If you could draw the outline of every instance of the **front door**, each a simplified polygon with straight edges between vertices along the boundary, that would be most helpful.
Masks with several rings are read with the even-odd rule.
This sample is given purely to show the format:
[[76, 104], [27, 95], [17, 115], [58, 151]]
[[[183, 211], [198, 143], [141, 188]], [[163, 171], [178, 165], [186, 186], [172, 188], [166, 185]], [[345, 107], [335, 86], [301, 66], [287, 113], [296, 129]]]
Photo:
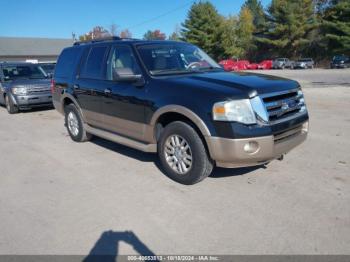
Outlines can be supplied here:
[[108, 126], [108, 130], [122, 135], [128, 137], [134, 138], [142, 141], [144, 137], [145, 127], [144, 121], [145, 121], [144, 107], [145, 95], [145, 87], [136, 86], [134, 83], [116, 81], [116, 75], [119, 70], [127, 70], [134, 74], [141, 74], [141, 71], [139, 67], [133, 51], [130, 46], [121, 44], [117, 45], [113, 46], [110, 52], [107, 64], [107, 80], [105, 86], [108, 90], [105, 96], [104, 108], [105, 122]]
[[103, 127], [104, 121], [103, 116], [104, 88], [106, 61], [109, 48], [107, 45], [98, 45], [92, 47], [87, 51], [87, 55], [83, 56], [86, 58], [82, 62], [81, 69], [79, 75], [74, 84], [74, 92], [88, 124], [98, 127]]

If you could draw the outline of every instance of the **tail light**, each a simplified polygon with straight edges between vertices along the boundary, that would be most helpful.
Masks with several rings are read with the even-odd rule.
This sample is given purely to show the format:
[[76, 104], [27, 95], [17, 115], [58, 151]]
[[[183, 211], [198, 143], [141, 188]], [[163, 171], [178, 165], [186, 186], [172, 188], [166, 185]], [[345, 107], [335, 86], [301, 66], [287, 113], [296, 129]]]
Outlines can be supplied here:
[[51, 86], [50, 84], [51, 93], [53, 94], [55, 90], [55, 83], [54, 79], [51, 79]]

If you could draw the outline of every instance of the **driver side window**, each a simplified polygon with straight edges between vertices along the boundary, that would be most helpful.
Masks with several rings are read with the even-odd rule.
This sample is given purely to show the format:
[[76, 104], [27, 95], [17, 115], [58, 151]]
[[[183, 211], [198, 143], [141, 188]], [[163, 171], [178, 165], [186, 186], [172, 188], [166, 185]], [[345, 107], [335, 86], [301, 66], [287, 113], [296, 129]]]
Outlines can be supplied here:
[[108, 60], [107, 71], [107, 79], [110, 80], [114, 81], [114, 80], [118, 79], [118, 75], [123, 74], [128, 74], [132, 75], [132, 74], [136, 75], [141, 74], [141, 71], [134, 56], [134, 54], [130, 47], [125, 45], [119, 45], [114, 47], [113, 47]]

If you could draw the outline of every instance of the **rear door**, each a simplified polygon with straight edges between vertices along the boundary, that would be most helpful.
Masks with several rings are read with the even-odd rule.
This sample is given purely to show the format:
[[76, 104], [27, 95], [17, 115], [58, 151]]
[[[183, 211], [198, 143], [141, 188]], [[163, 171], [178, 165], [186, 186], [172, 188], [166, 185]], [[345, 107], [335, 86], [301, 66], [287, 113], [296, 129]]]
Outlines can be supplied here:
[[74, 92], [88, 124], [99, 127], [103, 127], [104, 122], [103, 109], [104, 90], [105, 91], [104, 85], [106, 65], [106, 61], [109, 49], [109, 45], [93, 45], [85, 51], [84, 57], [81, 64], [79, 75], [74, 84]]

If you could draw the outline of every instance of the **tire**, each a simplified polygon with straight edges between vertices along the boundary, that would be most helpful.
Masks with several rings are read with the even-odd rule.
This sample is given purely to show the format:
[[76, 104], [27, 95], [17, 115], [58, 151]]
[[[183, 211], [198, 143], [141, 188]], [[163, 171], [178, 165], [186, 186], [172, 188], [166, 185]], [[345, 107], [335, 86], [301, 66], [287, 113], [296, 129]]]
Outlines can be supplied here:
[[70, 136], [73, 141], [78, 142], [82, 142], [89, 141], [92, 137], [92, 135], [86, 132], [84, 128], [83, 121], [78, 109], [77, 108], [74, 104], [70, 104], [65, 107], [65, 125]]
[[9, 114], [15, 114], [19, 112], [19, 110], [17, 106], [13, 104], [13, 102], [8, 95], [5, 95], [5, 105], [7, 110]]
[[[201, 138], [192, 126], [184, 122], [178, 121], [171, 123], [165, 127], [160, 136], [158, 143], [158, 154], [163, 169], [168, 177], [175, 181], [185, 185], [192, 185], [201, 181], [210, 175], [213, 169], [213, 162], [208, 155], [206, 148]], [[178, 157], [183, 158], [176, 165], [177, 158]], [[181, 174], [181, 168], [183, 172]], [[184, 149], [188, 147], [188, 149]]]

